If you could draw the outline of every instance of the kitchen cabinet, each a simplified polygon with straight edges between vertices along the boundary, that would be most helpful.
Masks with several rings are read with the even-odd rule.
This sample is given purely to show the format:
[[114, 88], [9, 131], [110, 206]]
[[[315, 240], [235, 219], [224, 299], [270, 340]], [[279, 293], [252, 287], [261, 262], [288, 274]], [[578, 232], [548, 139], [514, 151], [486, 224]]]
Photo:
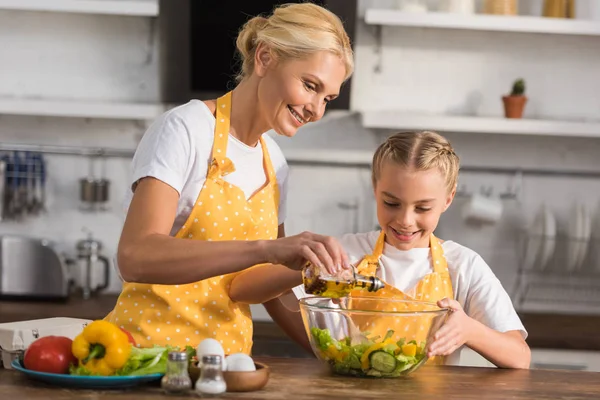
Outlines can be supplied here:
[[[583, 371], [600, 372], [600, 352], [596, 351], [545, 349], [532, 348], [531, 351], [531, 360], [530, 369], [558, 370], [572, 370]], [[459, 366], [481, 367], [493, 367], [493, 364], [474, 351], [466, 347], [462, 351]]]
[[286, 235], [292, 235], [306, 231], [311, 231], [321, 234], [335, 236], [340, 236], [346, 233], [371, 230], [374, 226], [372, 191], [369, 171], [361, 168], [291, 165], [290, 170], [287, 202]]
[[532, 349], [532, 356], [531, 369], [549, 369], [572, 370], [600, 372], [600, 352], [594, 351], [580, 351], [551, 349]]

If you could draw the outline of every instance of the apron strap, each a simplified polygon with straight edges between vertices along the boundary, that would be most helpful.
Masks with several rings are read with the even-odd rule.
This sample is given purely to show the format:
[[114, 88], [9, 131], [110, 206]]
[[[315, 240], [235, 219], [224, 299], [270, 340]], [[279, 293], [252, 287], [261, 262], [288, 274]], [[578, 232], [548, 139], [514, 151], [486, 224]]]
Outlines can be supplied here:
[[[374, 276], [376, 273], [380, 258], [383, 253], [385, 242], [385, 233], [381, 231], [374, 248], [373, 253], [364, 257], [357, 266], [357, 273], [369, 276]], [[432, 261], [432, 268], [434, 272], [441, 272], [448, 271], [447, 262], [444, 255], [440, 240], [432, 234], [430, 236], [430, 249]]]
[[230, 126], [231, 104], [231, 92], [229, 92], [217, 99], [215, 131], [214, 132], [214, 142], [212, 152], [212, 159], [217, 161], [219, 165], [225, 164], [227, 146]]
[[447, 261], [444, 255], [442, 246], [440, 240], [432, 234], [430, 236], [430, 248], [432, 260], [433, 272], [444, 272], [448, 271]]
[[214, 134], [214, 142], [207, 176], [212, 179], [224, 176], [236, 170], [230, 159], [226, 157], [230, 125], [231, 105], [231, 92], [229, 92], [217, 99], [217, 103], [215, 116], [216, 120]]

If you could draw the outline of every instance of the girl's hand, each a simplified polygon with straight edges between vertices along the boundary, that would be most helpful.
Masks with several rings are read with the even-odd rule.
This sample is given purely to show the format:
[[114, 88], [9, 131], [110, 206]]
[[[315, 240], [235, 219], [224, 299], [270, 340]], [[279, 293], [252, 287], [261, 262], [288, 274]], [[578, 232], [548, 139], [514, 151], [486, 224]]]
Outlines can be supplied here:
[[276, 240], [269, 240], [264, 242], [268, 262], [275, 264], [282, 264], [293, 270], [300, 270], [309, 262], [322, 268], [326, 269], [329, 273], [334, 275], [343, 269], [350, 268], [347, 255], [341, 245], [335, 238], [316, 234], [309, 232], [304, 232], [295, 236], [283, 237]]
[[451, 310], [449, 315], [444, 325], [437, 331], [433, 337], [433, 342], [429, 345], [428, 357], [439, 356], [446, 356], [451, 354], [469, 341], [474, 320], [467, 316], [459, 303], [452, 299], [445, 298], [437, 302], [437, 305], [442, 308], [447, 308]]

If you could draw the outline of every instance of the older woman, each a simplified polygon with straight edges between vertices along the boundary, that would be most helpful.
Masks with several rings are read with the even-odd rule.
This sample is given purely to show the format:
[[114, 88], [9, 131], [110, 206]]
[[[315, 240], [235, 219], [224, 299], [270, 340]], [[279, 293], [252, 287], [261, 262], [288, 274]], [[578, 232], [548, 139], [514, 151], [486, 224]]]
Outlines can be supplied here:
[[[271, 263], [275, 269], [298, 270], [308, 261], [321, 265], [332, 272], [349, 266], [346, 255], [335, 239], [307, 232], [287, 238], [284, 231], [287, 165], [280, 149], [265, 132], [271, 130], [291, 138], [302, 125], [320, 120], [328, 102], [336, 98], [342, 84], [353, 72], [353, 56], [348, 37], [339, 18], [325, 9], [309, 3], [280, 6], [268, 18], [256, 17], [247, 22], [237, 37], [237, 46], [243, 62], [237, 87], [217, 100], [193, 100], [162, 115], [144, 135], [134, 157], [132, 187], [128, 211], [118, 250], [118, 265], [125, 283], [115, 308], [106, 318], [131, 332], [140, 346], [163, 345], [195, 345], [205, 338], [215, 338], [222, 343], [226, 353], [250, 352], [252, 344], [252, 323], [249, 306], [233, 301], [229, 294], [231, 282], [237, 273], [258, 264]], [[277, 321], [278, 301], [264, 304]]]

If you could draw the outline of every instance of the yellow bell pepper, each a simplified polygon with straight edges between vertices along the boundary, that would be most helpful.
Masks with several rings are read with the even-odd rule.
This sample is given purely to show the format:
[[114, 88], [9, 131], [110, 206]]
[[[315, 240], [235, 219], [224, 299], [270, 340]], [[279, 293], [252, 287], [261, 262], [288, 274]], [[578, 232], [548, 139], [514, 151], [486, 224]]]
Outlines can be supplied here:
[[402, 353], [406, 356], [412, 356], [412, 357], [416, 356], [417, 345], [409, 343], [402, 346]]
[[126, 334], [117, 326], [109, 322], [101, 320], [97, 320], [89, 324], [74, 340], [72, 346], [72, 353], [79, 361], [79, 365], [84, 367], [94, 375], [108, 376], [112, 375], [126, 363], [131, 352], [131, 345]]

